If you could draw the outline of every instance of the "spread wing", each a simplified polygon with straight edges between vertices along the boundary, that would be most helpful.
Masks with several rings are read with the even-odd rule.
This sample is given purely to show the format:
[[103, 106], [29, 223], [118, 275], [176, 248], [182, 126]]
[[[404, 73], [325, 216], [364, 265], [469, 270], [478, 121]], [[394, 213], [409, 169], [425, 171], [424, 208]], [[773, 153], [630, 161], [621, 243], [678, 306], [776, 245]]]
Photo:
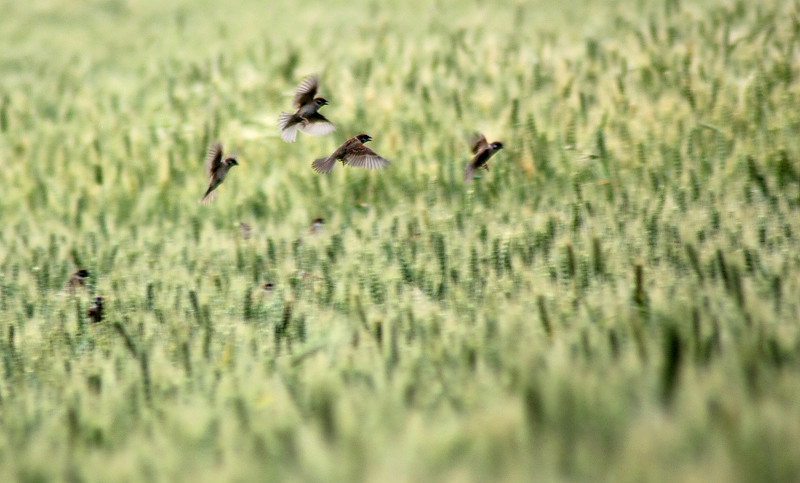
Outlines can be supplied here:
[[205, 170], [207, 178], [212, 178], [214, 175], [222, 165], [222, 160], [223, 148], [220, 142], [217, 141], [208, 148], [205, 160]]
[[326, 118], [317, 112], [311, 115], [306, 116], [307, 122], [301, 122], [299, 125], [299, 129], [306, 134], [317, 136], [325, 135], [335, 131], [335, 126]]
[[298, 109], [302, 106], [311, 102], [314, 98], [318, 89], [319, 79], [317, 75], [312, 75], [305, 78], [298, 87], [293, 101], [294, 107]]
[[379, 169], [384, 168], [389, 165], [389, 161], [378, 155], [372, 150], [362, 144], [360, 144], [349, 149], [344, 157], [344, 161], [351, 166], [372, 169]]
[[478, 151], [488, 147], [488, 142], [483, 134], [475, 134], [472, 139], [471, 143], [471, 147], [472, 153], [477, 153]]

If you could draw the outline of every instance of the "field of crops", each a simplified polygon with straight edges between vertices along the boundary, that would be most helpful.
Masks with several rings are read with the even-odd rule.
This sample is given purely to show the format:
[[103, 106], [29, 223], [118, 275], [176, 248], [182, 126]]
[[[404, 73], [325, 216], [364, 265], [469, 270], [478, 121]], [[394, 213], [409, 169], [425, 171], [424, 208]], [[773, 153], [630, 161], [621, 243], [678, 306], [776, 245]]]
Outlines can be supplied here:
[[[800, 469], [800, 4], [787, 1], [420, 1], [241, 2], [124, 0], [72, 1], [3, 2], [0, 24], [0, 304], [0, 481], [799, 481]], [[276, 126], [302, 78], [316, 72], [336, 133], [284, 143]], [[362, 131], [373, 136], [369, 146], [392, 163], [384, 171], [337, 166], [330, 175], [315, 174], [310, 163]], [[197, 203], [208, 185], [202, 166], [207, 147], [217, 139], [239, 159], [209, 205]], [[477, 180], [463, 182], [474, 132], [505, 144]], [[90, 271], [85, 287], [69, 290], [64, 284], [78, 268]], [[103, 320], [95, 324], [86, 315], [95, 296], [104, 296]], [[326, 220], [321, 230], [309, 229], [317, 216]]]

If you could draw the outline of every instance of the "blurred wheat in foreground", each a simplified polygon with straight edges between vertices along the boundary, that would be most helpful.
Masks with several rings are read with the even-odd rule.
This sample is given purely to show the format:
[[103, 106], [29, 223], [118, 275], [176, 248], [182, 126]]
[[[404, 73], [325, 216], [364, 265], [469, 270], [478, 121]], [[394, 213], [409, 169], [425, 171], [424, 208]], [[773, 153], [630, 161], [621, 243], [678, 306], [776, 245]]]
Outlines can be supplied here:
[[[323, 2], [71, 1], [6, 2], [0, 19], [0, 189], [0, 481], [799, 481], [800, 472], [800, 109], [799, 7], [785, 1], [525, 2]], [[275, 125], [303, 77], [319, 73], [336, 133], [284, 143]], [[324, 177], [313, 172], [311, 162], [360, 132], [371, 133], [370, 147], [392, 162], [384, 171], [337, 169]], [[240, 162], [210, 205], [196, 203], [208, 185], [202, 169], [206, 147], [219, 138]], [[469, 185], [463, 180], [475, 131], [504, 146]], [[92, 274], [75, 290], [64, 289], [79, 268]], [[95, 297], [103, 297], [101, 322], [87, 318]]]

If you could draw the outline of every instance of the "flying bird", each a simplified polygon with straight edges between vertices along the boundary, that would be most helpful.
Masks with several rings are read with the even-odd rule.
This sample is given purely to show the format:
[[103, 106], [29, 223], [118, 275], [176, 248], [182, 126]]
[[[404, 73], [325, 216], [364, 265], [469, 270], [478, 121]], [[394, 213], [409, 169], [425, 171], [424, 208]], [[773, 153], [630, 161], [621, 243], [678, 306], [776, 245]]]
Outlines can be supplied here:
[[66, 287], [70, 294], [74, 293], [77, 289], [85, 286], [86, 279], [90, 276], [88, 270], [84, 269], [79, 269], [71, 275], [66, 285]]
[[307, 134], [317, 136], [329, 134], [335, 130], [335, 126], [317, 110], [328, 103], [327, 99], [320, 97], [315, 97], [319, 84], [319, 76], [313, 75], [304, 79], [297, 89], [293, 102], [293, 106], [297, 111], [293, 114], [282, 112], [279, 117], [278, 126], [283, 140], [290, 143], [295, 141], [298, 129]]
[[503, 148], [502, 142], [496, 141], [489, 144], [483, 134], [477, 134], [472, 143], [472, 151], [474, 155], [473, 159], [466, 165], [464, 179], [466, 183], [473, 179], [475, 172], [478, 168], [489, 169], [488, 161], [496, 152]]
[[342, 164], [357, 167], [371, 169], [379, 169], [384, 168], [389, 165], [389, 161], [375, 153], [375, 152], [362, 144], [373, 139], [367, 134], [359, 134], [340, 145], [330, 156], [317, 159], [312, 163], [312, 168], [319, 173], [329, 173], [333, 168], [337, 160], [341, 160]]
[[205, 160], [205, 167], [206, 175], [209, 179], [209, 185], [203, 197], [201, 198], [200, 203], [204, 204], [213, 199], [216, 195], [215, 189], [220, 185], [225, 178], [229, 170], [233, 166], [238, 165], [235, 155], [229, 154], [223, 158], [223, 148], [221, 142], [216, 142], [209, 147]]
[[87, 313], [88, 318], [93, 322], [98, 323], [102, 321], [103, 315], [103, 297], [99, 296], [94, 298], [93, 302], [89, 309]]

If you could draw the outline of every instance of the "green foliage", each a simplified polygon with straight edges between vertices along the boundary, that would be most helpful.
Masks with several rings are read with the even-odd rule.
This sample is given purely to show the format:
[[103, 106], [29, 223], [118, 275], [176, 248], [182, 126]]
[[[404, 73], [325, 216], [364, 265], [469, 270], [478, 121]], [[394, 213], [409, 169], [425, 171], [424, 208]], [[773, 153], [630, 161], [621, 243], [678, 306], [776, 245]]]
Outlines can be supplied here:
[[[795, 481], [800, 479], [800, 325], [800, 136], [797, 5], [784, 1], [542, 2], [311, 2], [219, 2], [91, 1], [70, 5], [44, 0], [6, 3], [0, 22], [0, 157], [5, 160], [0, 207], [0, 480], [402, 480], [642, 480]], [[302, 76], [319, 72], [326, 115], [338, 125], [334, 135], [281, 142], [275, 125]], [[360, 131], [373, 136], [372, 147], [393, 163], [381, 173], [338, 166], [329, 176], [316, 175], [309, 164]], [[240, 159], [211, 204], [201, 205], [204, 150], [217, 138]], [[474, 131], [505, 144], [478, 180], [462, 183]], [[96, 295], [105, 297], [105, 321], [95, 325], [84, 315]], [[71, 293], [65, 282], [78, 267], [92, 273], [85, 286]], [[316, 216], [327, 221], [317, 234], [308, 229]], [[253, 228], [244, 238], [240, 221]]]

